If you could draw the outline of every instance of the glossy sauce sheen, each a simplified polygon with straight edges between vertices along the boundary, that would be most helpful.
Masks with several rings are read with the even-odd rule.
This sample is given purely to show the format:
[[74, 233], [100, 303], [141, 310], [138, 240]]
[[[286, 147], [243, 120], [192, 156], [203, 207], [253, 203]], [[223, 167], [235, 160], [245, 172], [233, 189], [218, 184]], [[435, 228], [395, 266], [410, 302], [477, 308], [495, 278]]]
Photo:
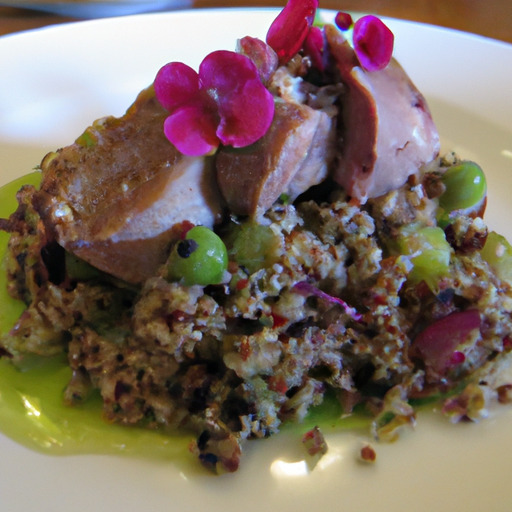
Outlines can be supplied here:
[[[95, 396], [80, 406], [68, 407], [63, 404], [62, 393], [70, 378], [71, 373], [64, 356], [50, 358], [28, 357], [21, 369], [13, 366], [7, 358], [0, 359], [0, 432], [28, 448], [56, 455], [67, 455], [85, 453], [118, 454], [165, 459], [182, 462], [193, 458], [187, 447], [194, 438], [189, 434], [163, 432], [107, 423], [102, 417], [100, 396]], [[342, 420], [340, 408], [336, 401], [327, 399], [322, 406], [315, 409], [303, 424], [290, 426], [285, 429], [296, 431], [298, 438], [316, 423], [324, 429], [348, 429], [360, 428], [368, 425], [368, 419], [355, 416]], [[23, 304], [11, 298], [6, 291], [6, 273], [4, 259], [8, 237], [6, 233], [0, 231], [0, 335], [7, 333], [23, 310]], [[35, 172], [0, 188], [0, 217], [7, 217], [16, 207], [15, 193], [24, 184], [39, 184], [40, 174]]]

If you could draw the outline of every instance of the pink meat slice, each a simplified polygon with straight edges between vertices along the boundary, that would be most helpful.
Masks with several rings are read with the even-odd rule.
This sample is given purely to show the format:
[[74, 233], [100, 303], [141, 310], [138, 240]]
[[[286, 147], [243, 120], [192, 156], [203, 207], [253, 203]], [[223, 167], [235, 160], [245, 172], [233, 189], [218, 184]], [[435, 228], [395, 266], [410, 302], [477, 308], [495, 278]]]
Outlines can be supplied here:
[[326, 31], [328, 43], [343, 82], [347, 88], [346, 94], [342, 96], [340, 127], [343, 142], [339, 162], [334, 172], [334, 179], [345, 188], [349, 195], [364, 204], [368, 198], [377, 197], [403, 185], [409, 176], [417, 172], [420, 167], [437, 156], [440, 148], [438, 132], [425, 99], [396, 60], [392, 59], [389, 65], [381, 71], [368, 72], [361, 68], [353, 50], [340, 33], [333, 26], [327, 26]]
[[228, 148], [221, 148], [216, 156], [217, 178], [218, 184], [230, 210], [235, 214], [259, 217], [264, 214], [281, 195], [285, 194], [292, 200], [313, 186], [323, 181], [327, 176], [333, 152], [333, 137], [334, 133], [332, 119], [324, 112], [302, 104], [280, 101], [276, 105], [273, 123], [266, 135], [258, 142], [250, 147], [235, 150]]

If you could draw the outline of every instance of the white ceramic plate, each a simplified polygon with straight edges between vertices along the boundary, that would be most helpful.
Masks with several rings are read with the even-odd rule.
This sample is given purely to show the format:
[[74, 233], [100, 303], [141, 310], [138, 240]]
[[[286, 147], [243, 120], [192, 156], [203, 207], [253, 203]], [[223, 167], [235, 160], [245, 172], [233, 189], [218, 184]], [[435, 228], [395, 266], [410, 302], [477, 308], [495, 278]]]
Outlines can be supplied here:
[[[161, 510], [229, 512], [242, 509], [248, 511], [378, 510], [383, 511], [510, 511], [512, 504], [512, 456], [512, 407], [498, 406], [489, 419], [478, 424], [449, 425], [445, 419], [435, 415], [420, 415], [415, 432], [406, 432], [396, 444], [377, 446], [377, 462], [371, 467], [355, 462], [359, 439], [350, 432], [328, 436], [329, 452], [312, 471], [303, 462], [298, 437], [282, 434], [268, 440], [249, 442], [239, 473], [217, 477], [189, 471], [172, 463], [107, 456], [52, 457], [34, 453], [0, 436], [0, 509], [11, 512], [34, 510], [52, 512], [102, 510], [122, 511]], [[0, 185], [31, 170], [48, 150], [68, 144], [97, 116], [123, 113], [138, 91], [151, 82], [160, 65], [177, 58], [195, 67], [211, 49], [233, 49], [236, 38], [249, 34], [263, 38], [276, 10], [215, 10], [116, 18], [69, 25], [0, 38]], [[493, 228], [511, 237], [510, 196], [512, 189], [512, 103], [509, 92], [512, 81], [512, 46], [490, 40], [419, 24], [388, 20], [396, 36], [396, 55], [429, 100], [445, 146], [481, 163], [487, 172], [489, 184], [488, 221]]]
[[91, 18], [108, 17], [129, 15], [142, 13], [184, 8], [193, 6], [192, 0], [57, 0], [53, 1], [41, 0], [0, 0], [0, 5], [14, 7], [30, 9], [66, 16], [80, 18]]

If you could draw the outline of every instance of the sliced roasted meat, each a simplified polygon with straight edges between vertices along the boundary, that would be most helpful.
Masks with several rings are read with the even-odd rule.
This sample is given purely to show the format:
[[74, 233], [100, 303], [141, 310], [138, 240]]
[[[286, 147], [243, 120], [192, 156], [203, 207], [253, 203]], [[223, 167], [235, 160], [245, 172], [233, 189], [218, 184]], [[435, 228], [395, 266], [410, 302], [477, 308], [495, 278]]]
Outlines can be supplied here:
[[302, 104], [281, 101], [276, 103], [273, 125], [265, 136], [254, 145], [241, 149], [221, 148], [216, 157], [217, 178], [220, 189], [231, 211], [236, 214], [259, 217], [283, 194], [293, 200], [299, 195], [326, 178], [330, 161], [333, 153], [333, 139], [334, 133], [332, 119], [323, 111], [314, 109]]
[[141, 93], [132, 107], [120, 118], [109, 117], [96, 122], [73, 144], [45, 157], [42, 164], [43, 178], [40, 190], [33, 201], [45, 224], [62, 246], [79, 257], [106, 272], [132, 283], [139, 283], [156, 273], [157, 267], [165, 261], [170, 242], [178, 236], [181, 224], [185, 221], [210, 227], [221, 217], [222, 203], [217, 187], [211, 158], [186, 157], [177, 151], [164, 136], [162, 125], [167, 113], [159, 104], [151, 88]]
[[425, 99], [396, 60], [392, 59], [389, 65], [381, 71], [367, 72], [361, 67], [353, 50], [340, 33], [333, 26], [327, 26], [326, 31], [329, 47], [347, 91], [341, 99], [340, 127], [342, 142], [339, 163], [334, 172], [334, 179], [345, 188], [349, 195], [363, 203], [369, 198], [379, 196], [404, 184], [410, 175], [416, 173], [423, 164], [432, 160], [439, 153], [439, 136]]

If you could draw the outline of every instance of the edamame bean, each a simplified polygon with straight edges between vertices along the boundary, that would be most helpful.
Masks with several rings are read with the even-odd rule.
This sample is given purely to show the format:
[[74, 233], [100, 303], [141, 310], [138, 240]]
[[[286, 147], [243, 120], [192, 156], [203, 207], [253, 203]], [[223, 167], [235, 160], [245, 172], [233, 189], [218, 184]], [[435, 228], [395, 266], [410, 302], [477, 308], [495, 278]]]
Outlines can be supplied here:
[[502, 279], [512, 282], [512, 247], [505, 237], [493, 231], [489, 232], [484, 246], [481, 251], [481, 256], [494, 270], [498, 276]]
[[447, 213], [457, 210], [464, 210], [472, 207], [478, 204], [486, 195], [487, 188], [485, 176], [480, 166], [473, 162], [465, 161], [448, 169], [442, 177], [442, 181], [447, 189], [441, 196], [439, 200], [439, 204]]
[[401, 228], [397, 241], [398, 253], [405, 255], [410, 255], [413, 268], [408, 277], [409, 281], [416, 283], [425, 281], [430, 288], [435, 291], [440, 278], [448, 274], [450, 259], [452, 250], [446, 239], [444, 231], [438, 227], [423, 226], [416, 224], [412, 224]]

